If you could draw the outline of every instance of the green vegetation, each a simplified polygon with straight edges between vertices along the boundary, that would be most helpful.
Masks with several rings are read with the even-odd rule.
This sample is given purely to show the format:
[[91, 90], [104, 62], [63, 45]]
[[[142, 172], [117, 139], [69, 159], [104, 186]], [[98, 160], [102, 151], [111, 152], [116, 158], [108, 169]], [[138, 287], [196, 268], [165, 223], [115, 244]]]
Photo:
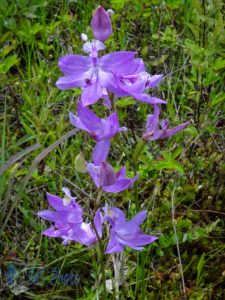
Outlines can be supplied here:
[[[76, 172], [76, 156], [83, 150], [86, 160], [90, 159], [92, 145], [87, 135], [79, 132], [75, 135], [68, 118], [68, 111], [75, 112], [80, 90], [61, 91], [54, 86], [60, 74], [57, 63], [60, 56], [70, 53], [82, 53], [81, 32], [91, 37], [90, 21], [93, 11], [98, 4], [114, 10], [113, 20], [114, 33], [106, 42], [107, 50], [135, 50], [145, 61], [151, 74], [165, 74], [164, 81], [154, 93], [168, 101], [164, 115], [174, 126], [191, 118], [193, 124], [180, 133], [163, 142], [148, 142], [139, 158], [137, 167], [140, 175], [138, 182], [139, 207], [149, 209], [148, 218], [143, 229], [147, 233], [159, 236], [159, 240], [149, 246], [140, 255], [128, 248], [124, 253], [119, 290], [121, 299], [205, 299], [225, 299], [225, 247], [224, 238], [225, 194], [224, 189], [225, 161], [224, 157], [225, 99], [224, 87], [225, 77], [225, 49], [224, 4], [222, 0], [112, 0], [95, 2], [78, 0], [0, 0], [0, 140], [0, 204], [0, 233], [1, 237], [0, 252], [0, 299], [102, 299], [103, 286], [99, 277], [99, 267], [94, 250], [75, 244], [64, 246], [59, 239], [50, 239], [40, 234], [47, 224], [35, 215], [37, 211], [47, 208], [46, 191], [60, 195], [63, 186], [68, 186], [81, 204], [90, 209], [97, 194], [95, 188], [87, 175]], [[152, 111], [150, 105], [138, 104], [128, 98], [117, 101], [121, 125], [129, 127], [129, 132], [113, 142], [110, 160], [118, 167], [131, 159], [134, 148], [140, 137], [145, 125], [146, 114]], [[120, 207], [130, 209], [129, 219], [135, 212], [134, 191], [130, 190], [119, 194], [115, 200]], [[113, 285], [114, 272], [113, 261], [123, 257], [106, 255], [105, 271], [108, 285]], [[14, 286], [6, 283], [5, 272], [11, 263], [19, 270]], [[60, 278], [71, 271], [79, 275], [79, 284], [65, 284]], [[51, 281], [53, 268], [59, 269], [58, 280]], [[107, 194], [103, 198], [109, 202], [114, 196]], [[116, 299], [113, 289], [108, 299]], [[182, 265], [182, 270], [179, 261], [178, 248]], [[182, 278], [185, 285], [185, 294], [182, 285]], [[40, 276], [35, 283], [35, 274]]]

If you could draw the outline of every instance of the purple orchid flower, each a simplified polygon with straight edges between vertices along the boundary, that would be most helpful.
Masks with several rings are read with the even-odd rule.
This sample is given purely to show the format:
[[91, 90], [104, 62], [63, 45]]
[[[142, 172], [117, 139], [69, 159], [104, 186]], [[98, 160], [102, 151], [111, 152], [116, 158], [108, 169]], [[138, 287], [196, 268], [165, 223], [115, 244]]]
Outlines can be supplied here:
[[155, 241], [157, 237], [149, 235], [143, 234], [143, 233], [139, 226], [143, 223], [146, 218], [147, 212], [146, 210], [140, 212], [134, 217], [129, 221], [126, 221], [126, 218], [122, 210], [115, 207], [111, 208], [112, 209], [105, 208], [106, 213], [105, 218], [111, 226], [110, 233], [110, 239], [107, 247], [105, 253], [115, 253], [122, 252], [125, 246], [131, 247], [132, 249], [140, 251], [145, 249], [141, 246], [149, 244]]
[[[47, 193], [47, 198], [49, 203], [56, 211], [44, 210], [37, 213], [37, 215], [44, 219], [55, 223], [53, 226], [43, 231], [42, 234], [51, 237], [61, 237], [63, 240], [63, 244], [67, 244], [69, 240], [70, 241], [74, 241], [82, 244], [87, 246], [91, 245], [98, 240], [95, 232], [89, 223], [83, 222], [83, 212], [81, 207], [77, 204], [75, 200], [76, 198], [71, 196], [70, 190], [67, 188], [62, 188], [66, 195], [63, 199], [57, 196]], [[94, 224], [97, 232], [100, 238], [102, 237], [102, 227], [103, 217], [99, 209], [95, 215], [94, 220]]]
[[152, 76], [148, 73], [146, 72], [140, 67], [141, 68], [134, 73], [132, 74], [118, 74], [117, 77], [117, 82], [119, 89], [115, 92], [118, 96], [123, 97], [131, 96], [137, 100], [148, 103], [153, 105], [158, 104], [166, 104], [166, 101], [159, 98], [153, 97], [150, 95], [143, 92], [147, 89], [152, 88], [153, 88], [159, 85], [162, 79], [163, 75], [156, 75]]
[[93, 33], [95, 38], [96, 39], [102, 42], [104, 42], [112, 33], [112, 26], [109, 14], [107, 13], [103, 7], [99, 6], [95, 11], [93, 16], [91, 24]]
[[[95, 214], [94, 218], [94, 222], [95, 230], [92, 226], [91, 223], [82, 222], [80, 228], [75, 228], [75, 229], [70, 237], [70, 240], [74, 241], [87, 246], [91, 246], [94, 243], [98, 241], [98, 238], [102, 238], [102, 229], [103, 217], [100, 211], [100, 209], [98, 209]], [[97, 230], [97, 235], [96, 233]]]
[[146, 128], [146, 132], [143, 135], [143, 139], [148, 140], [155, 140], [167, 138], [184, 129], [190, 124], [190, 121], [181, 124], [173, 128], [169, 128], [169, 124], [168, 120], [161, 120], [163, 121], [159, 122], [160, 109], [158, 105], [154, 105], [154, 112], [152, 115], [148, 115], [147, 120]]
[[64, 56], [59, 59], [59, 66], [64, 75], [57, 80], [56, 84], [61, 90], [79, 87], [83, 88], [81, 99], [83, 106], [91, 105], [98, 101], [100, 98], [104, 97], [105, 90], [108, 90], [117, 96], [122, 97], [131, 96], [140, 101], [152, 104], [166, 103], [164, 100], [153, 97], [144, 93], [144, 89], [151, 87], [148, 83], [149, 74], [145, 72], [145, 68], [143, 60], [139, 58], [135, 58], [136, 52], [128, 51], [120, 51], [105, 55], [99, 58], [98, 57], [98, 52], [105, 49], [105, 45], [101, 41], [95, 40], [92, 42], [85, 42], [83, 49], [85, 53], [90, 53], [90, 57], [88, 57], [77, 55], [68, 55]]
[[116, 193], [122, 191], [126, 189], [130, 186], [137, 180], [138, 176], [138, 175], [130, 179], [126, 177], [126, 168], [125, 166], [120, 169], [121, 170], [116, 173], [114, 170], [112, 166], [105, 162], [102, 162], [100, 166], [97, 166], [91, 163], [87, 165], [87, 169], [89, 174], [92, 178], [96, 186], [106, 192]]
[[59, 78], [56, 83], [56, 84], [61, 90], [79, 87], [83, 88], [81, 99], [82, 104], [85, 106], [93, 104], [99, 100], [102, 97], [103, 87], [111, 91], [117, 84], [115, 76], [113, 72], [112, 67], [123, 69], [123, 65], [131, 65], [135, 60], [135, 52], [123, 51], [116, 52], [98, 58], [98, 52], [105, 49], [104, 44], [97, 40], [92, 41], [94, 42], [86, 42], [83, 48], [85, 53], [90, 53], [90, 57], [88, 57], [77, 55], [67, 55], [60, 58], [59, 63], [60, 70], [64, 73], [65, 76]]
[[126, 127], [119, 128], [119, 121], [116, 112], [112, 113], [108, 118], [104, 119], [100, 118], [91, 111], [85, 107], [83, 107], [81, 103], [78, 103], [77, 115], [70, 113], [70, 122], [76, 127], [84, 130], [88, 132], [97, 143], [94, 148], [92, 158], [95, 165], [100, 165], [102, 161], [106, 160], [109, 152], [110, 146], [110, 142], [111, 138], [121, 131], [125, 131]]

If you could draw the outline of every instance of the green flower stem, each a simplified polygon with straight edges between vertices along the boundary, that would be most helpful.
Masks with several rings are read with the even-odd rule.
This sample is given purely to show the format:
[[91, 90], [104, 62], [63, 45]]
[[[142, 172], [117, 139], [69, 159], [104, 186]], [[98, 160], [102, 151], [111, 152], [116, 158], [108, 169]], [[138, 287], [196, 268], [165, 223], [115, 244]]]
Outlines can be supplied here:
[[114, 139], [119, 147], [125, 155], [127, 155], [126, 151], [122, 143], [121, 142], [120, 138], [116, 135], [114, 138]]
[[132, 157], [132, 162], [135, 166], [136, 165], [139, 157], [144, 148], [145, 144], [146, 146], [147, 141], [143, 139], [141, 139], [139, 143], [137, 145], [134, 151], [133, 158]]
[[[146, 143], [146, 140], [142, 139], [137, 145], [134, 151], [132, 159], [133, 168], [134, 174], [136, 174], [138, 169], [137, 165], [138, 159], [143, 150]], [[134, 196], [135, 200], [136, 212], [138, 212], [139, 208], [138, 190], [138, 183], [139, 182], [135, 181], [134, 186]]]
[[96, 201], [96, 205], [97, 209], [100, 204], [101, 199], [102, 197], [103, 191], [101, 190], [99, 190], [98, 195]]
[[111, 104], [111, 109], [114, 113], [116, 110], [114, 99], [114, 94], [112, 93], [108, 90], [107, 90]]
[[[105, 270], [104, 261], [104, 244], [101, 239], [95, 226], [93, 217], [91, 217], [90, 220], [95, 233], [98, 240], [99, 244], [95, 249], [96, 249], [97, 254], [100, 264], [103, 281], [103, 287], [104, 299], [107, 299], [106, 280]], [[104, 192], [100, 189], [99, 188], [95, 206], [95, 208], [93, 214], [94, 216], [100, 204], [103, 193]]]
[[101, 238], [100, 238], [94, 223], [93, 220], [91, 222], [96, 235], [99, 243], [99, 246], [97, 247], [96, 248], [97, 255], [99, 259], [100, 263], [101, 270], [103, 283], [103, 287], [104, 299], [107, 299], [106, 281], [105, 269], [104, 260], [104, 245], [101, 240]]

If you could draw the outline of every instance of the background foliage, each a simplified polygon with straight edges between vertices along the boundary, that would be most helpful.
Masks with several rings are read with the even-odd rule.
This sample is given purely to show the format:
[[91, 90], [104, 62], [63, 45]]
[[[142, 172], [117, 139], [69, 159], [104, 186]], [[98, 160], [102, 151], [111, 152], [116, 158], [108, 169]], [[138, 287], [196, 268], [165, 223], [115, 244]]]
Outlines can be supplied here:
[[[134, 0], [111, 0], [98, 3], [114, 10], [113, 20], [114, 32], [107, 44], [109, 50], [134, 50], [144, 59], [151, 74], [165, 74], [164, 82], [154, 94], [169, 101], [163, 115], [175, 125], [190, 118], [193, 122], [191, 126], [181, 133], [164, 142], [149, 142], [139, 160], [139, 192], [140, 206], [149, 209], [148, 219], [143, 230], [159, 236], [159, 240], [150, 246], [137, 258], [136, 253], [127, 249], [122, 273], [125, 280], [120, 288], [120, 299], [181, 299], [181, 280], [176, 245], [178, 239], [183, 267], [187, 299], [225, 299], [224, 227], [225, 203], [224, 182], [225, 164], [224, 160], [225, 96], [224, 92], [225, 72], [225, 54], [224, 5], [222, 0], [188, 0], [184, 1]], [[36, 217], [35, 212], [47, 207], [46, 191], [60, 195], [62, 186], [70, 187], [81, 203], [90, 208], [96, 195], [94, 186], [86, 175], [80, 174], [75, 170], [75, 158], [82, 149], [89, 160], [92, 145], [87, 136], [82, 133], [66, 135], [72, 128], [68, 120], [68, 111], [75, 111], [79, 90], [60, 91], [54, 85], [60, 74], [57, 64], [58, 57], [68, 53], [82, 53], [81, 32], [91, 35], [90, 21], [93, 11], [97, 4], [93, 1], [71, 0], [0, 0], [0, 129], [1, 144], [0, 149], [1, 170], [0, 187], [0, 235], [1, 299], [96, 299], [101, 298], [101, 288], [96, 290], [99, 280], [96, 276], [98, 268], [94, 251], [77, 245], [63, 246], [58, 239], [48, 239], [40, 234], [47, 224]], [[113, 151], [110, 158], [114, 165], [120, 165], [126, 162], [128, 167], [132, 152], [143, 131], [146, 115], [152, 109], [147, 105], [138, 105], [128, 98], [117, 102], [121, 124], [130, 128], [128, 134], [120, 138], [126, 153], [114, 142]], [[60, 269], [62, 274], [73, 270], [80, 274], [80, 283], [74, 286], [57, 282], [50, 286], [50, 273], [53, 267]], [[130, 218], [134, 212], [132, 190], [121, 193], [116, 200], [120, 207], [129, 208]], [[20, 270], [15, 287], [7, 285], [4, 275], [5, 270], [11, 262]], [[35, 268], [32, 276], [42, 269], [42, 281], [27, 283], [27, 275], [30, 268]], [[107, 255], [106, 270], [108, 279], [113, 277], [112, 259]], [[171, 216], [173, 192], [175, 213], [174, 220], [177, 234], [175, 234]], [[110, 194], [104, 198], [109, 202], [113, 199]], [[18, 292], [27, 286], [25, 293]]]

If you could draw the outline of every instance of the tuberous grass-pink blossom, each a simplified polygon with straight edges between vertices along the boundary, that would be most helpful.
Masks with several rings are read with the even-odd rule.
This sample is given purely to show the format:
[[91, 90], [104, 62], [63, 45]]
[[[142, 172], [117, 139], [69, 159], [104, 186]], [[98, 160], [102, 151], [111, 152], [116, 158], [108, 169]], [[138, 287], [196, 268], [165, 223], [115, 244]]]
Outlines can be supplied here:
[[94, 113], [92, 111], [85, 107], [79, 102], [78, 105], [77, 114], [70, 113], [70, 122], [76, 127], [84, 130], [90, 134], [92, 138], [97, 142], [93, 150], [92, 158], [95, 165], [100, 165], [102, 161], [106, 161], [109, 153], [111, 140], [115, 135], [122, 131], [126, 131], [126, 127], [119, 127], [119, 122], [118, 117], [116, 112], [112, 113], [110, 116], [105, 119], [100, 118]]
[[110, 226], [110, 238], [105, 253], [116, 253], [124, 251], [124, 247], [129, 247], [135, 250], [141, 251], [144, 250], [144, 245], [147, 245], [155, 241], [158, 237], [145, 234], [141, 230], [140, 226], [146, 218], [147, 214], [147, 210], [142, 211], [136, 214], [130, 221], [126, 221], [125, 213], [120, 209], [114, 207], [109, 209], [107, 207], [105, 210], [105, 219], [109, 222]]
[[143, 135], [143, 139], [148, 140], [155, 140], [164, 139], [169, 137], [173, 135], [186, 128], [190, 123], [190, 121], [188, 121], [177, 126], [172, 128], [169, 128], [169, 124], [168, 120], [162, 120], [161, 122], [159, 121], [160, 109], [158, 105], [154, 105], [154, 113], [150, 115], [147, 116], [146, 131]]
[[[71, 196], [71, 194], [68, 188], [64, 188], [65, 193], [65, 197], [63, 198], [47, 193], [47, 197], [49, 204], [56, 210], [44, 210], [37, 213], [38, 216], [55, 224], [42, 232], [42, 234], [51, 237], [58, 237], [63, 239], [63, 244], [66, 244], [70, 241], [76, 242], [84, 245], [89, 246], [98, 241], [96, 233], [91, 224], [83, 221], [83, 211], [79, 204], [77, 203], [75, 198]], [[102, 226], [103, 218], [99, 209], [94, 216], [94, 224], [97, 232], [100, 238], [102, 237]]]
[[128, 188], [137, 180], [138, 176], [138, 175], [132, 178], [126, 178], [126, 168], [125, 166], [121, 168], [118, 172], [115, 172], [112, 166], [106, 162], [102, 162], [101, 165], [97, 166], [91, 163], [87, 164], [87, 169], [89, 174], [92, 178], [96, 186], [106, 192], [117, 193], [122, 191]]

